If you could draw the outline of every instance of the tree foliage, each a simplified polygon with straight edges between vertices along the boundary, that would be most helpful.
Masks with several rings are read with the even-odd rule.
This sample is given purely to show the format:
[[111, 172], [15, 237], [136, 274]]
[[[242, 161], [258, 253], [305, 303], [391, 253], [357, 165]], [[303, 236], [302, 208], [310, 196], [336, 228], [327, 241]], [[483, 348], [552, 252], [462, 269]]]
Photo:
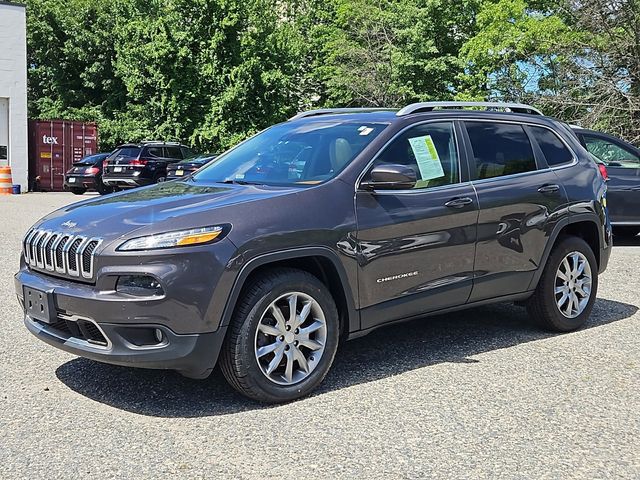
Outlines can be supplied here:
[[400, 106], [414, 101], [450, 99], [503, 99], [535, 102], [550, 114], [636, 140], [640, 139], [640, 37], [638, 0], [387, 0], [249, 0], [27, 0], [29, 112], [31, 118], [68, 118], [98, 121], [103, 149], [121, 142], [153, 138], [184, 141], [204, 150], [221, 150], [248, 136], [305, 108], [333, 106]]

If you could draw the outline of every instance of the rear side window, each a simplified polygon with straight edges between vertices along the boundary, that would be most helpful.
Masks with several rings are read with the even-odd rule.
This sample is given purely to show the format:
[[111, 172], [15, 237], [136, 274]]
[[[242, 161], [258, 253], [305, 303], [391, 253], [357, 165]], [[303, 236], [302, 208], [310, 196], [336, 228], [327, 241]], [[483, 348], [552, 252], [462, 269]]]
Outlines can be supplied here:
[[530, 130], [541, 149], [546, 159], [548, 165], [551, 167], [571, 162], [573, 159], [573, 155], [556, 134], [550, 130], [542, 127], [529, 126]]
[[521, 125], [505, 123], [479, 122], [465, 122], [466, 128], [471, 141], [475, 163], [477, 179], [483, 179], [528, 172], [537, 170], [532, 147], [526, 133]]
[[195, 153], [190, 149], [186, 147], [180, 147], [182, 154], [182, 158], [186, 159], [195, 156]]
[[165, 147], [167, 151], [167, 154], [168, 158], [183, 159], [181, 151], [179, 147]]

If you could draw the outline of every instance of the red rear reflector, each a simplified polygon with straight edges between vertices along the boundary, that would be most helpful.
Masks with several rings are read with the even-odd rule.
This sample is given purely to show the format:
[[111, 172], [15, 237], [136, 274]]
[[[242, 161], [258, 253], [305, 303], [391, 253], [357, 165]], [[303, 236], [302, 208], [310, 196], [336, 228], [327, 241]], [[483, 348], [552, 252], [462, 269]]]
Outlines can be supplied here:
[[99, 173], [99, 168], [95, 167], [90, 167], [85, 170], [86, 175], [87, 174], [95, 174]]
[[599, 162], [598, 167], [601, 174], [601, 175], [605, 181], [608, 181], [609, 179], [608, 173], [605, 165]]

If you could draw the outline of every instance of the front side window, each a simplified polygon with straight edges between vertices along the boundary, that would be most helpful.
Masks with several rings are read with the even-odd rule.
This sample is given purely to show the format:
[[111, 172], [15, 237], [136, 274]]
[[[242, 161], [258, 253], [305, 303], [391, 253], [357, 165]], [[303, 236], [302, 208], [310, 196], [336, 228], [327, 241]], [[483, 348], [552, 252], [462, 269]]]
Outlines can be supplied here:
[[421, 189], [459, 183], [459, 164], [453, 123], [448, 122], [429, 123], [416, 126], [407, 130], [391, 142], [380, 154], [371, 168], [388, 164], [404, 165], [415, 171], [417, 180], [414, 189]]
[[565, 164], [573, 161], [573, 155], [556, 134], [547, 128], [530, 126], [530, 130], [543, 153], [549, 167]]
[[480, 122], [465, 122], [468, 134], [470, 138], [475, 163], [477, 179], [483, 179], [528, 172], [537, 170], [533, 150], [527, 135], [521, 125], [506, 123]]
[[195, 174], [191, 179], [196, 182], [231, 182], [276, 185], [312, 185], [322, 183], [338, 174], [376, 137], [387, 127], [387, 123], [363, 123], [350, 120], [318, 120], [304, 122], [288, 122], [274, 126], [253, 137], [224, 154]]
[[603, 138], [592, 136], [584, 135], [585, 143], [588, 151], [609, 166], [615, 167], [632, 168], [640, 168], [640, 158], [634, 153], [614, 143]]

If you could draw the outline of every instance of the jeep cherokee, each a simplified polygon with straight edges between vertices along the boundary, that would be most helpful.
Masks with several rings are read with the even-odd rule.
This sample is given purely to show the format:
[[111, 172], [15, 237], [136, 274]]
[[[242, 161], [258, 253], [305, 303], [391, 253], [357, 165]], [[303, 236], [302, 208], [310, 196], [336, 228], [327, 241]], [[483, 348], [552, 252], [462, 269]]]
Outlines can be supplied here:
[[182, 179], [69, 205], [41, 219], [26, 234], [15, 284], [27, 328], [41, 340], [69, 352], [111, 364], [176, 370], [191, 378], [206, 378], [218, 362], [227, 380], [241, 393], [264, 402], [288, 401], [303, 396], [319, 385], [330, 368], [340, 340], [359, 337], [379, 327], [406, 320], [494, 302], [517, 302], [526, 306], [532, 318], [546, 329], [563, 333], [583, 326], [595, 301], [599, 275], [607, 266], [611, 248], [611, 228], [606, 211], [606, 184], [593, 160], [568, 128], [531, 107], [518, 104], [432, 102], [413, 104], [398, 111], [378, 109], [311, 110], [267, 129], [220, 156], [217, 161]]

